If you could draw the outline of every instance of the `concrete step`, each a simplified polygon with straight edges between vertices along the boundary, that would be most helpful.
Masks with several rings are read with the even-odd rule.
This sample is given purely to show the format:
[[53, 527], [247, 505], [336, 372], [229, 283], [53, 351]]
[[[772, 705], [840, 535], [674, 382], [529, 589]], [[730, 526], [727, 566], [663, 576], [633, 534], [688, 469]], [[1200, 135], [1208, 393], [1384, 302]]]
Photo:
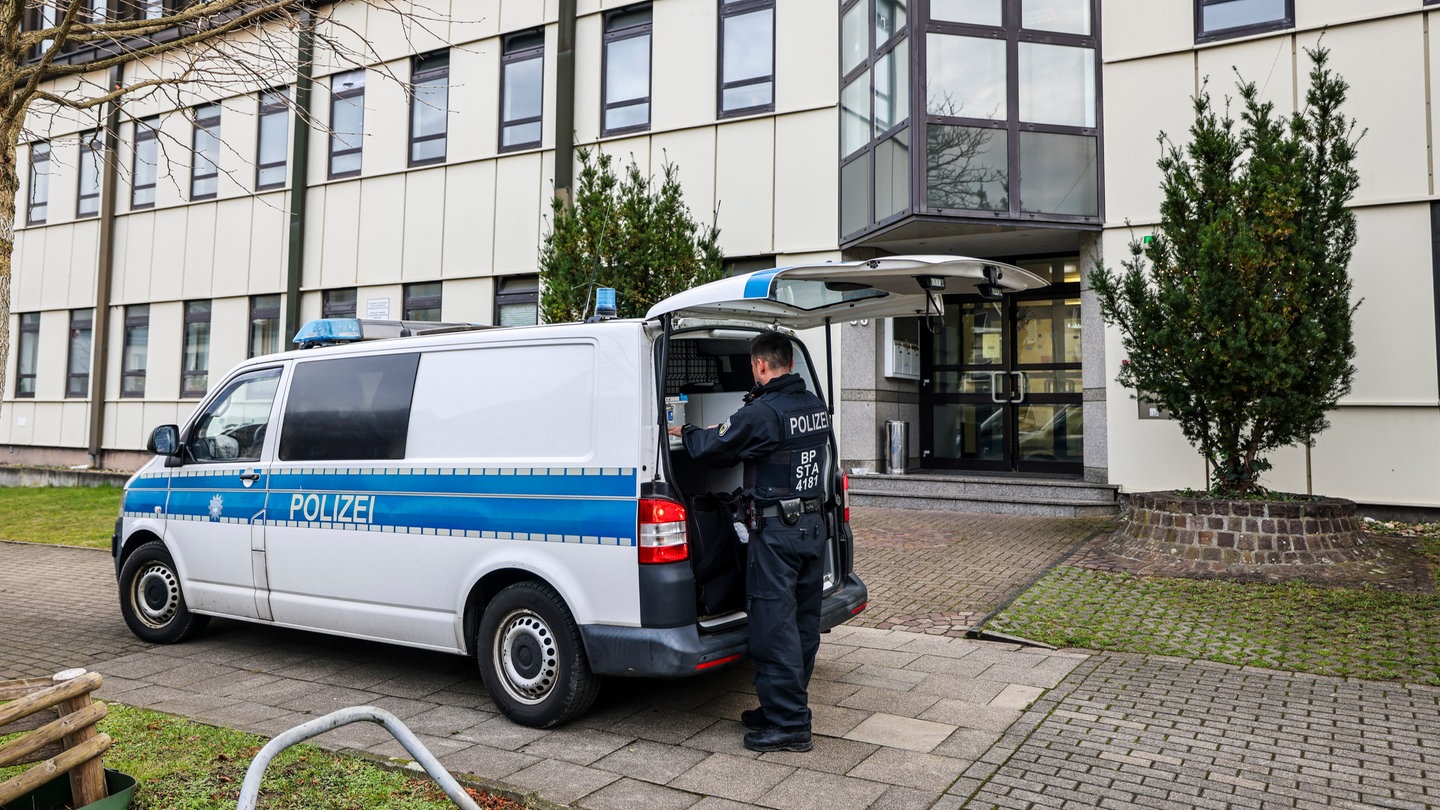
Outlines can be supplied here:
[[1118, 512], [1117, 487], [1072, 479], [1012, 476], [918, 473], [898, 475], [875, 474], [850, 477], [850, 497], [852, 506], [1002, 514], [1076, 517], [1109, 516]]

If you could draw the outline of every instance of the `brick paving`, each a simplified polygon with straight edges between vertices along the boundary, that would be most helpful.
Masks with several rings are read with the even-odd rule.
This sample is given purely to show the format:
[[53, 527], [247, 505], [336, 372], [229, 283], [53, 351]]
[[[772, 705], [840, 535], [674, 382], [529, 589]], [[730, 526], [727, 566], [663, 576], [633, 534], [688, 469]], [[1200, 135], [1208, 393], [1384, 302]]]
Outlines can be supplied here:
[[[565, 728], [543, 731], [514, 726], [496, 713], [467, 658], [219, 620], [192, 643], [155, 647], [133, 640], [119, 617], [111, 562], [104, 552], [0, 542], [0, 678], [38, 676], [78, 664], [105, 674], [104, 698], [270, 735], [337, 708], [368, 703], [398, 714], [451, 770], [580, 808], [771, 808], [1148, 807], [1440, 807], [1440, 689], [1319, 677], [1169, 658], [1044, 650], [952, 637], [976, 617], [985, 616], [1100, 527], [1097, 521], [856, 510], [857, 566], [873, 588], [867, 615], [825, 636], [812, 688], [816, 750], [810, 754], [752, 754], [741, 747], [738, 712], [754, 703], [749, 667], [678, 681], [610, 681], [593, 711]], [[383, 756], [404, 756], [383, 729], [349, 726], [317, 739], [320, 744]]]

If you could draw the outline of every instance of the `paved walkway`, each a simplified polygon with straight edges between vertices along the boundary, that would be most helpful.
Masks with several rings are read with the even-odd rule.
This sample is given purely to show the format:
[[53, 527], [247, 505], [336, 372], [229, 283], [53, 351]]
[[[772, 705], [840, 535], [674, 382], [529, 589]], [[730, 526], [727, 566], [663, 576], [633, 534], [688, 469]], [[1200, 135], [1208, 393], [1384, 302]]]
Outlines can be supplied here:
[[[0, 542], [0, 678], [43, 675], [78, 664], [106, 675], [105, 698], [271, 735], [336, 708], [369, 703], [394, 712], [416, 731], [447, 767], [536, 793], [551, 801], [583, 808], [723, 808], [1198, 807], [1440, 807], [1440, 689], [1330, 679], [1169, 659], [1043, 651], [952, 637], [971, 615], [984, 615], [1093, 530], [1096, 522], [870, 510], [857, 514], [857, 566], [875, 586], [866, 622], [913, 626], [913, 631], [848, 625], [825, 636], [812, 693], [817, 741], [814, 753], [756, 755], [741, 748], [738, 711], [753, 704], [749, 667], [683, 681], [611, 681], [591, 714], [559, 730], [541, 731], [515, 726], [494, 712], [470, 661], [463, 658], [231, 622], [216, 622], [193, 643], [153, 648], [133, 639], [119, 618], [112, 566], [103, 552]], [[403, 751], [378, 727], [352, 725], [318, 739], [324, 744], [401, 757]], [[929, 627], [912, 620], [933, 615]]]

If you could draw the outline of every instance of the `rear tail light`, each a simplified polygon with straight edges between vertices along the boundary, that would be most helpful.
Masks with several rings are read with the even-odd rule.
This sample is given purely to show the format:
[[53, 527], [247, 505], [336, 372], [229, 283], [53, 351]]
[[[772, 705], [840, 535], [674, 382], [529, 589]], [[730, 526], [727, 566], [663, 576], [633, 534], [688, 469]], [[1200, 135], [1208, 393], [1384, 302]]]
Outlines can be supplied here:
[[688, 559], [688, 546], [685, 507], [676, 501], [658, 499], [641, 499], [639, 503], [638, 532], [638, 555], [640, 564], [654, 564], [676, 562]]
[[843, 521], [846, 523], [850, 522], [849, 482], [849, 474], [842, 474], [841, 489], [841, 501], [843, 509]]

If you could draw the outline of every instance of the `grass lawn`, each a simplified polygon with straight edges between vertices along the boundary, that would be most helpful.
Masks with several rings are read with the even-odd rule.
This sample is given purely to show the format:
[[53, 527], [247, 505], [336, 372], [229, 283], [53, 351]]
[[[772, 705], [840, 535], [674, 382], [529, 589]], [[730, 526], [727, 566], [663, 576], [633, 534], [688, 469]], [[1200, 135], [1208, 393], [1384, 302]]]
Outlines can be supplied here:
[[[234, 810], [250, 761], [267, 740], [251, 734], [199, 724], [173, 716], [112, 703], [99, 728], [116, 741], [104, 758], [105, 766], [135, 777], [139, 782], [131, 810]], [[291, 810], [347, 810], [351, 808], [390, 808], [394, 810], [454, 810], [455, 804], [426, 776], [384, 768], [362, 758], [337, 754], [304, 744], [288, 749], [270, 762], [263, 782], [258, 807]], [[481, 807], [490, 810], [524, 810], [525, 806], [502, 797], [471, 793]], [[24, 767], [0, 768], [0, 780], [13, 775]]]
[[0, 487], [0, 539], [100, 548], [109, 548], [123, 490], [114, 487]]
[[[1392, 592], [1370, 587], [1320, 587], [1301, 583], [1269, 584], [1130, 575], [1063, 565], [1056, 567], [987, 624], [985, 628], [1065, 647], [1198, 658], [1231, 664], [1319, 674], [1440, 686], [1440, 595]], [[1440, 573], [1440, 525], [1366, 524], [1369, 531], [1409, 536]]]

